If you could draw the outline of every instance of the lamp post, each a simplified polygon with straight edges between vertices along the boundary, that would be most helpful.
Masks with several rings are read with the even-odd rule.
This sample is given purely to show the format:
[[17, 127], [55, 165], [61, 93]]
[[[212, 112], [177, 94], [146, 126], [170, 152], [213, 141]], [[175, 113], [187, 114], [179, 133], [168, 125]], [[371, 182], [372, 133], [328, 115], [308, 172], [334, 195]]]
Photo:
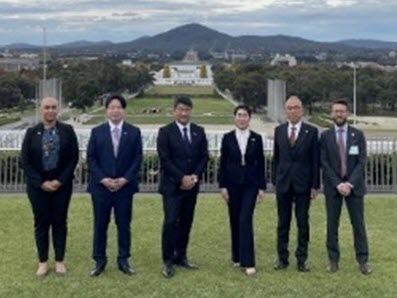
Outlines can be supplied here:
[[[43, 90], [44, 92], [42, 93], [46, 93], [46, 89], [47, 73], [47, 57], [46, 48], [47, 44], [46, 33], [46, 27], [43, 27]], [[43, 94], [43, 96], [46, 96], [48, 94]]]
[[357, 95], [356, 72], [356, 67], [357, 67], [355, 63], [353, 63], [353, 106], [354, 122], [354, 126], [356, 126], [357, 121], [356, 116], [357, 118]]

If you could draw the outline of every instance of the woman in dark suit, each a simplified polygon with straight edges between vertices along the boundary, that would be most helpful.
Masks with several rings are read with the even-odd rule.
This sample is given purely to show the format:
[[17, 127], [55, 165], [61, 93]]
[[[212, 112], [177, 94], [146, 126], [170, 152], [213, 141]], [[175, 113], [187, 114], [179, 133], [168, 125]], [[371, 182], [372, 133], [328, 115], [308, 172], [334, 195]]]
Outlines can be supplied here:
[[232, 259], [234, 266], [243, 268], [247, 276], [251, 276], [256, 273], [255, 264], [253, 224], [253, 215], [256, 202], [261, 202], [264, 198], [264, 191], [266, 187], [263, 146], [262, 137], [249, 129], [249, 124], [251, 117], [251, 111], [249, 107], [242, 105], [236, 107], [234, 111], [234, 121], [237, 129], [225, 134], [222, 140], [219, 179], [219, 186], [221, 190], [221, 196], [227, 202], [230, 221], [232, 249]]
[[66, 272], [64, 261], [67, 231], [67, 213], [72, 191], [72, 183], [74, 176], [74, 170], [78, 160], [78, 145], [76, 136], [72, 126], [57, 121], [58, 103], [55, 98], [43, 98], [39, 109], [43, 120], [35, 126], [28, 129], [24, 138], [21, 153], [22, 166], [24, 170], [27, 187], [27, 192], [32, 208], [34, 216], [34, 229], [39, 261], [38, 269], [36, 274], [39, 278], [47, 275], [48, 271], [49, 232], [51, 228], [55, 257], [55, 271], [58, 276], [63, 276]]

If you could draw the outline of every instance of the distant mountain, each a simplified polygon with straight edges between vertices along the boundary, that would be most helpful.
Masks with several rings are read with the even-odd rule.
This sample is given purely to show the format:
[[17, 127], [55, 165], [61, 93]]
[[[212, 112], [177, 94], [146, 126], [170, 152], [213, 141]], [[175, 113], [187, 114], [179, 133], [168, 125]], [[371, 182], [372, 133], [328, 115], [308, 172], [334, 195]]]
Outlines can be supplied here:
[[[178, 27], [162, 33], [152, 36], [144, 36], [129, 42], [113, 43], [109, 41], [89, 42], [91, 41], [81, 40], [48, 47], [67, 53], [73, 52], [74, 53], [94, 53], [99, 54], [108, 51], [115, 53], [124, 53], [137, 50], [177, 52], [184, 52], [191, 48], [200, 51], [221, 51], [230, 50], [248, 52], [290, 53], [300, 55], [312, 55], [313, 53], [326, 52], [335, 54], [340, 53], [349, 53], [353, 55], [359, 50], [362, 52], [369, 51], [381, 51], [397, 49], [397, 42], [392, 42], [373, 40], [364, 40], [354, 39], [335, 42], [320, 42], [292, 36], [282, 35], [263, 36], [247, 35], [235, 37], [212, 29], [197, 23], [193, 23]], [[3, 47], [13, 49], [40, 49], [41, 46], [37, 46], [21, 43], [17, 43]]]
[[128, 43], [117, 44], [125, 48], [143, 50], [183, 51], [193, 48], [196, 50], [211, 51], [237, 50], [248, 51], [271, 51], [275, 52], [308, 51], [316, 51], [337, 50], [341, 48], [348, 48], [348, 45], [318, 42], [297, 37], [293, 37], [284, 35], [264, 36], [242, 36], [234, 37], [195, 23], [191, 23], [150, 37], [141, 38]]
[[[110, 41], [102, 41], [94, 42], [82, 40], [78, 40], [80, 41], [69, 42], [71, 43], [66, 43], [58, 45], [51, 45], [47, 47], [50, 48], [54, 48], [71, 49], [102, 46], [111, 46], [113, 43]], [[30, 49], [37, 49], [42, 48], [42, 45], [33, 45], [25, 43], [12, 43], [14, 44], [4, 45], [0, 45], [0, 48], [4, 48], [17, 50]]]
[[80, 41], [76, 41], [62, 44], [56, 46], [52, 46], [52, 47], [57, 48], [64, 48], [68, 49], [81, 48], [91, 47], [102, 46], [109, 46], [113, 44], [111, 41], [102, 41], [94, 42], [83, 40], [78, 40]]
[[3, 48], [12, 49], [36, 49], [39, 47], [37, 46], [25, 43], [12, 43], [14, 44], [4, 45]]
[[158, 34], [152, 37], [141, 38], [128, 43], [124, 43], [121, 45], [134, 49], [145, 49], [154, 50], [177, 51], [183, 50], [184, 51], [190, 48], [193, 48], [197, 50], [208, 50], [214, 47], [225, 47], [231, 41], [232, 37], [228, 35], [198, 24], [193, 23], [175, 28], [166, 32]]
[[382, 41], [378, 40], [366, 39], [351, 39], [349, 40], [344, 40], [337, 42], [340, 44], [347, 45], [353, 47], [365, 48], [370, 49], [392, 49], [396, 50], [397, 48], [397, 42]]

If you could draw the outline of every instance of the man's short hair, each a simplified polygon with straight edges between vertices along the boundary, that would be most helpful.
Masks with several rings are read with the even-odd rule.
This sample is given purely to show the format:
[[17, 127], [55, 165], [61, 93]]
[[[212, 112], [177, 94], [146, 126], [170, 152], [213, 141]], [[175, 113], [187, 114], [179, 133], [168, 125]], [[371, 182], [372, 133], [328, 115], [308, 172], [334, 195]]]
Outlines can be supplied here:
[[248, 114], [250, 118], [252, 113], [252, 112], [249, 106], [245, 105], [237, 105], [239, 106], [235, 107], [234, 112], [234, 116], [236, 116], [237, 112], [240, 110], [245, 110]]
[[349, 105], [347, 101], [343, 99], [337, 99], [338, 100], [334, 100], [332, 103], [331, 107], [332, 107], [336, 104], [340, 104], [346, 106], [347, 110], [349, 110]]
[[187, 106], [191, 108], [193, 108], [193, 104], [191, 99], [190, 96], [184, 95], [180, 95], [175, 98], [174, 105], [174, 109], [176, 109], [179, 104], [182, 104]]
[[126, 99], [121, 95], [119, 94], [113, 94], [109, 96], [108, 97], [105, 102], [105, 108], [107, 109], [112, 100], [118, 100], [120, 103], [123, 109], [125, 109], [127, 105]]

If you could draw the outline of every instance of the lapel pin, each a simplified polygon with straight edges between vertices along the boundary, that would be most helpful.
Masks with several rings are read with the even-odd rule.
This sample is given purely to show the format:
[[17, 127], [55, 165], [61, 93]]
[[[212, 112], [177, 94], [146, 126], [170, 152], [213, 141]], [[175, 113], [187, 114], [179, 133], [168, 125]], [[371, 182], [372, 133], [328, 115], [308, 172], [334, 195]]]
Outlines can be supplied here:
[[38, 130], [37, 135], [41, 135], [41, 132], [39, 131]]

